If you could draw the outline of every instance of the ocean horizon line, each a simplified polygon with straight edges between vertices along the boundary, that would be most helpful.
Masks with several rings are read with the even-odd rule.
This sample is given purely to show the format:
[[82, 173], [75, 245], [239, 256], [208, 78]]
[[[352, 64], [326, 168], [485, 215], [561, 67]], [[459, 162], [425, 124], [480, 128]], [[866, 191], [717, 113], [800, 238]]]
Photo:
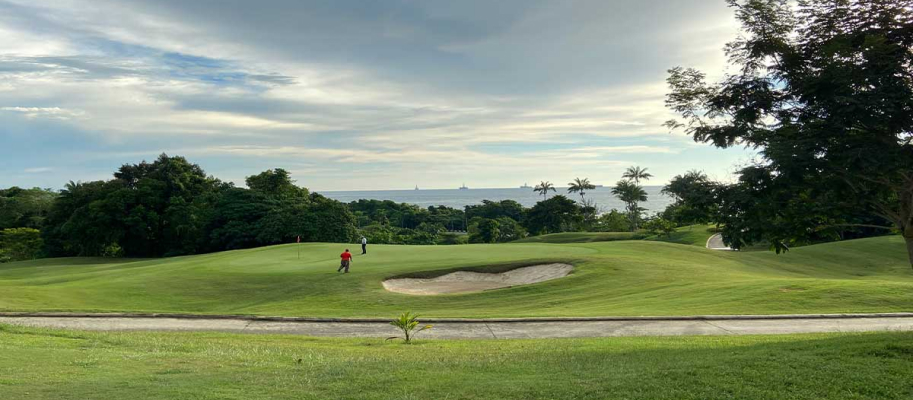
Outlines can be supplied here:
[[[405, 188], [403, 189], [363, 189], [341, 190], [322, 190], [312, 189], [311, 192], [324, 193], [344, 193], [367, 192], [388, 192], [411, 191], [416, 191], [415, 188]], [[514, 187], [470, 187], [465, 189], [455, 188], [432, 188], [426, 189], [419, 187], [419, 191], [442, 191], [465, 190], [512, 190], [527, 189], [532, 192], [532, 186], [528, 188]], [[664, 187], [664, 185], [643, 185], [644, 188], [659, 188]], [[614, 186], [604, 185], [593, 190], [610, 188]], [[555, 189], [567, 189], [567, 186], [555, 186]]]

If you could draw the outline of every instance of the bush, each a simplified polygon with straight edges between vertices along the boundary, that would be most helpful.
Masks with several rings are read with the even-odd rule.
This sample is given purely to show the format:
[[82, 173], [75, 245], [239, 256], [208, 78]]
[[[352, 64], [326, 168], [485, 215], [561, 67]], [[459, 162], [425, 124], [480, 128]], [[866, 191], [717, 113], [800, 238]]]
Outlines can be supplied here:
[[116, 258], [123, 257], [124, 253], [123, 249], [117, 243], [113, 243], [105, 247], [101, 255], [102, 257], [111, 258]]
[[669, 237], [676, 230], [677, 226], [675, 223], [659, 216], [656, 216], [645, 223], [643, 227], [645, 229], [652, 234], [656, 235], [663, 234]]
[[363, 236], [368, 239], [368, 243], [375, 244], [397, 244], [395, 233], [389, 227], [378, 224], [373, 224], [364, 227], [359, 230], [359, 235]]
[[449, 232], [441, 234], [437, 244], [444, 245], [457, 245], [468, 244], [469, 235]]
[[594, 230], [600, 232], [631, 232], [631, 220], [628, 215], [617, 210], [613, 209], [611, 212], [601, 215], [598, 219]]

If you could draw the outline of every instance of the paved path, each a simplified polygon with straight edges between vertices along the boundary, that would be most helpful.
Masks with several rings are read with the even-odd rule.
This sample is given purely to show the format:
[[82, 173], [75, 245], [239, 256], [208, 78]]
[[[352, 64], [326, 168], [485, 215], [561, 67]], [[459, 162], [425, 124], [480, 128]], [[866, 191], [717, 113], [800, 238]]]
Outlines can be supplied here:
[[[522, 322], [436, 322], [433, 329], [422, 333], [423, 337], [443, 339], [506, 339], [640, 336], [729, 335], [891, 331], [913, 331], [913, 315], [887, 317], [842, 318], [834, 316], [806, 318], [791, 316], [780, 319], [711, 319], [688, 320], [684, 319], [658, 319]], [[39, 327], [107, 331], [212, 331], [257, 334], [285, 334], [330, 337], [384, 338], [396, 334], [396, 330], [388, 324], [380, 322], [321, 322], [279, 321], [233, 318], [204, 319], [128, 317], [0, 317], [0, 323]]]
[[709, 238], [706, 245], [707, 248], [712, 250], [727, 251], [733, 251], [730, 247], [725, 245], [721, 234], [715, 234]]

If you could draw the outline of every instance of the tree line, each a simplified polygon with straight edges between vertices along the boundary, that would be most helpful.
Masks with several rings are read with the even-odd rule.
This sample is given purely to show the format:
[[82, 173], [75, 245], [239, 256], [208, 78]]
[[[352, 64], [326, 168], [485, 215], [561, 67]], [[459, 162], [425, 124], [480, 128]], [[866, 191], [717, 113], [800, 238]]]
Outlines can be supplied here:
[[[744, 196], [742, 183], [724, 184], [712, 181], [701, 171], [691, 171], [673, 178], [661, 191], [674, 200], [664, 211], [648, 216], [641, 204], [649, 199], [641, 183], [653, 178], [646, 168], [629, 167], [610, 191], [626, 206], [621, 210], [602, 210], [585, 195], [596, 188], [587, 178], [577, 178], [568, 184], [567, 196], [558, 193], [553, 183], [543, 181], [533, 189], [544, 198], [528, 209], [515, 200], [485, 201], [459, 209], [445, 206], [422, 207], [393, 201], [364, 199], [345, 204], [297, 186], [287, 171], [277, 167], [246, 178], [246, 189], [207, 175], [201, 167], [182, 158], [161, 155], [155, 162], [123, 165], [110, 180], [68, 184], [59, 192], [43, 189], [0, 189], [0, 262], [64, 256], [151, 257], [186, 255], [280, 244], [295, 241], [348, 243], [364, 236], [373, 244], [450, 245], [473, 243], [506, 243], [530, 236], [567, 232], [633, 232], [648, 235], [670, 234], [681, 226], [715, 224], [722, 229], [733, 219], [733, 203]], [[840, 231], [841, 238], [863, 237], [881, 233], [877, 228], [847, 227]], [[822, 233], [796, 245], [833, 240], [829, 235]], [[864, 214], [859, 213], [854, 219], [846, 215], [847, 220], [865, 222]], [[570, 195], [580, 196], [576, 202]]]
[[586, 179], [575, 179], [567, 193], [580, 195], [579, 203], [563, 195], [548, 196], [548, 192], [556, 192], [553, 185], [544, 182], [544, 199], [528, 209], [514, 200], [488, 201], [458, 209], [444, 206], [419, 207], [415, 205], [376, 200], [360, 200], [345, 204], [297, 186], [287, 171], [278, 167], [246, 178], [246, 189], [217, 179], [183, 157], [162, 154], [154, 161], [122, 165], [108, 181], [70, 182], [60, 191], [13, 188], [0, 190], [0, 262], [45, 257], [85, 256], [130, 257], [160, 257], [195, 254], [287, 243], [299, 239], [306, 242], [352, 242], [365, 235], [371, 243], [418, 245], [509, 242], [533, 235], [574, 231], [637, 231], [643, 210], [637, 204], [647, 198], [637, 182], [650, 176], [638, 168], [612, 191], [628, 205], [625, 211], [614, 210], [600, 215], [596, 206], [586, 198], [586, 192], [596, 188]]
[[[58, 193], [38, 189], [26, 190], [15, 188], [0, 191], [0, 230], [0, 247], [6, 259], [34, 258], [39, 255], [54, 257], [71, 256], [106, 256], [155, 257], [193, 254], [285, 243], [299, 236], [304, 241], [323, 241], [346, 242], [356, 239], [355, 218], [346, 205], [294, 185], [287, 171], [280, 169], [271, 170], [246, 178], [247, 188], [240, 188], [205, 174], [203, 169], [181, 157], [171, 157], [163, 154], [152, 163], [127, 164], [118, 169], [110, 181], [70, 182]], [[27, 238], [31, 252], [9, 251], [22, 248]]]

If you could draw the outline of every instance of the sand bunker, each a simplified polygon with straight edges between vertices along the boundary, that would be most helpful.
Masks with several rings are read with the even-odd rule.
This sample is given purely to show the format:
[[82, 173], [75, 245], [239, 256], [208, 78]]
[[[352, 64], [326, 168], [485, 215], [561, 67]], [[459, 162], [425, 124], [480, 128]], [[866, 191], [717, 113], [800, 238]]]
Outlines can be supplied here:
[[476, 292], [544, 282], [565, 277], [573, 270], [573, 266], [566, 264], [548, 264], [520, 268], [502, 273], [482, 273], [463, 271], [454, 272], [436, 278], [428, 279], [407, 278], [386, 280], [382, 283], [386, 290], [393, 292], [414, 295], [432, 295]]

